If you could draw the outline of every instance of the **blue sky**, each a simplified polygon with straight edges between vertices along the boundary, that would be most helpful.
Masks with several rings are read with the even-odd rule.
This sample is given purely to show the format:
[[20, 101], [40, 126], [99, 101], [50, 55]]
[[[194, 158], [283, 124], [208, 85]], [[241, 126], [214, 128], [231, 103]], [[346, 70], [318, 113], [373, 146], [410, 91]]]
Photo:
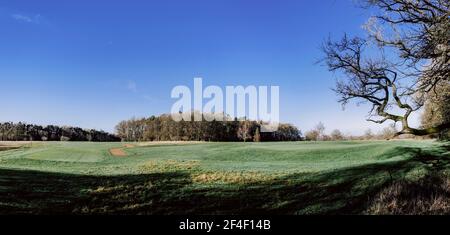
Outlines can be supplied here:
[[25, 121], [31, 123], [69, 125], [113, 131], [114, 127], [120, 120], [169, 112], [175, 100], [170, 98], [171, 89], [178, 85], [193, 86], [193, 77], [202, 77], [205, 85], [280, 85], [280, 112], [282, 121], [296, 124], [301, 130], [308, 130], [321, 120], [329, 131], [337, 127], [345, 133], [359, 134], [368, 128], [379, 130], [379, 125], [366, 122], [367, 108], [351, 104], [343, 111], [331, 89], [334, 85], [335, 76], [314, 62], [321, 57], [320, 45], [328, 36], [339, 38], [346, 32], [351, 35], [365, 34], [361, 27], [368, 19], [370, 12], [357, 8], [352, 0], [290, 1], [260, 0], [225, 0], [105, 1], [10, 1], [0, 0], [0, 121]]

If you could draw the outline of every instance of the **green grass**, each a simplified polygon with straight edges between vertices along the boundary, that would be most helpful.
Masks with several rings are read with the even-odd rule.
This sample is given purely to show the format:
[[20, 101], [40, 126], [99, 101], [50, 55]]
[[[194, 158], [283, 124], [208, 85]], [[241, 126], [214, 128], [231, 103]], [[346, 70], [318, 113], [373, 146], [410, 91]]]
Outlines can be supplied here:
[[31, 147], [27, 145], [21, 148], [0, 151], [0, 213], [34, 213], [53, 214], [57, 213], [102, 214], [317, 214], [355, 214], [364, 213], [370, 198], [393, 180], [404, 179], [418, 180], [435, 171], [448, 172], [449, 144], [433, 141], [344, 141], [340, 142], [228, 143], [206, 143], [187, 145], [161, 145], [126, 148], [127, 157], [110, 156], [109, 149], [122, 147], [123, 143], [80, 143], [72, 142], [36, 143]]

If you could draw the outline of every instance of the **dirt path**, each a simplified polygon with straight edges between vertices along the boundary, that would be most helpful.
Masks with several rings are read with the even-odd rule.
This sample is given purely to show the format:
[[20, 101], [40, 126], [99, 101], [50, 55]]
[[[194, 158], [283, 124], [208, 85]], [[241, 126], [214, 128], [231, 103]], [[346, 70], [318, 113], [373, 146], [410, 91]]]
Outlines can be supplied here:
[[127, 156], [126, 152], [123, 149], [119, 148], [112, 148], [114, 149], [110, 149], [110, 154], [116, 157], [125, 157]]
[[133, 145], [134, 144], [125, 144], [123, 147], [123, 148], [113, 148], [109, 150], [111, 155], [118, 157], [124, 157], [128, 156], [126, 152], [125, 153], [124, 148], [133, 148], [137, 146]]

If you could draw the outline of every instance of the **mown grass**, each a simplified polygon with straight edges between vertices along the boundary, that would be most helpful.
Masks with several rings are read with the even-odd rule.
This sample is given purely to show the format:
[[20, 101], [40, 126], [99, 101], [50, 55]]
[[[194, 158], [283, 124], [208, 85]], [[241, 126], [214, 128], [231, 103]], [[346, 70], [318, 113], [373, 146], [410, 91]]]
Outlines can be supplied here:
[[[389, 203], [393, 200], [381, 200], [379, 195], [386, 195], [386, 190], [397, 182], [421, 182], [432, 174], [448, 174], [450, 156], [448, 144], [431, 141], [379, 141], [369, 142], [356, 142], [294, 143], [197, 143], [193, 145], [177, 145], [165, 144], [124, 148], [129, 157], [112, 157], [108, 149], [124, 147], [122, 143], [46, 143], [39, 146], [5, 151], [0, 152], [0, 214], [66, 214], [70, 213], [83, 214], [366, 214], [388, 214], [394, 210], [381, 210], [383, 203]], [[448, 210], [437, 210], [436, 213], [448, 213]], [[396, 212], [404, 210], [396, 207]]]

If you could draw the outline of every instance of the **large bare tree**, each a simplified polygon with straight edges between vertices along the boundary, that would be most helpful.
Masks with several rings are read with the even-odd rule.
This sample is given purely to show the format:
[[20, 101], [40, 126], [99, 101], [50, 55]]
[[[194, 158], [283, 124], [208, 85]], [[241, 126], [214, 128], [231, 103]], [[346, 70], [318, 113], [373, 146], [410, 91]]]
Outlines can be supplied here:
[[443, 123], [436, 126], [420, 129], [410, 127], [409, 118], [412, 113], [422, 108], [429, 92], [436, 92], [436, 87], [440, 84], [448, 84], [450, 73], [450, 27], [449, 0], [365, 0], [362, 5], [366, 7], [375, 7], [379, 14], [371, 18], [365, 26], [368, 32], [367, 38], [345, 36], [339, 41], [327, 40], [322, 47], [325, 54], [324, 61], [330, 71], [343, 73], [345, 78], [338, 80], [335, 90], [340, 97], [340, 102], [345, 105], [351, 100], [355, 99], [361, 102], [369, 102], [372, 106], [368, 120], [377, 123], [383, 123], [389, 120], [402, 123], [402, 130], [397, 134], [405, 134], [424, 135], [436, 133], [450, 127], [450, 123]]

